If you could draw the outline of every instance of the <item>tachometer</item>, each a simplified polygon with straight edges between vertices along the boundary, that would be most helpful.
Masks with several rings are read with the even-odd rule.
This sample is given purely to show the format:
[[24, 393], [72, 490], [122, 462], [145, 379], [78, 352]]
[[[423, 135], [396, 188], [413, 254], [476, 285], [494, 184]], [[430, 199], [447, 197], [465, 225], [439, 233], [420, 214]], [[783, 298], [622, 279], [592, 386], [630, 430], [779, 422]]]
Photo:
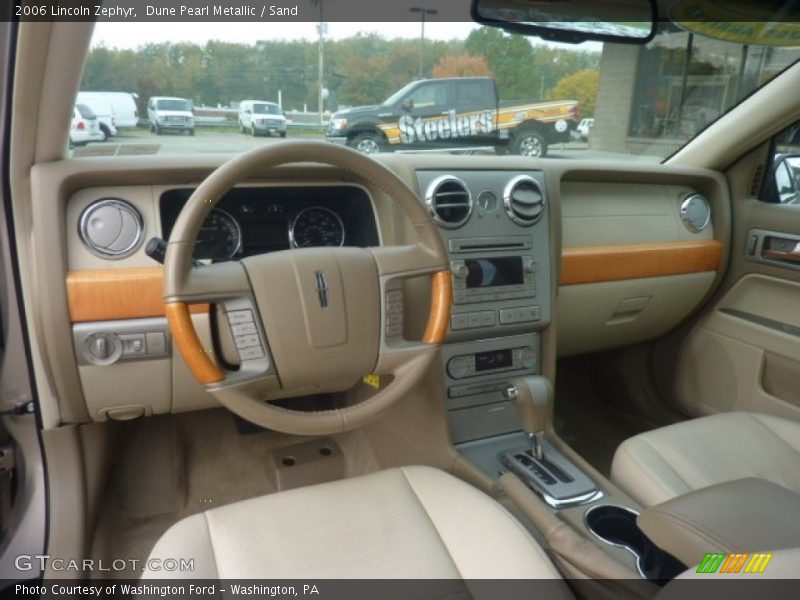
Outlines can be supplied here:
[[321, 207], [310, 207], [300, 212], [291, 224], [289, 232], [291, 243], [294, 248], [329, 246], [340, 246], [344, 245], [345, 233], [344, 226], [339, 216], [331, 210]]
[[215, 208], [210, 212], [198, 234], [193, 253], [194, 259], [209, 259], [217, 261], [229, 260], [237, 254], [241, 248], [241, 230], [237, 221], [228, 213], [220, 209]]

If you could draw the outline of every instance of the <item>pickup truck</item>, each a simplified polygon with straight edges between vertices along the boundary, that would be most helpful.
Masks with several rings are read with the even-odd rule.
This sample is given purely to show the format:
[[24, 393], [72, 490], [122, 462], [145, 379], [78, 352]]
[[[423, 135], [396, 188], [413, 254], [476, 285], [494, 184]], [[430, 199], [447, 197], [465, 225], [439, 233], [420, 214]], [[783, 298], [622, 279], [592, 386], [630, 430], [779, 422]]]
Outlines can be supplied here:
[[326, 134], [330, 141], [345, 144], [365, 153], [398, 150], [469, 150], [481, 147], [494, 147], [498, 154], [511, 153], [535, 157], [545, 156], [550, 144], [567, 141], [580, 120], [580, 108], [576, 100], [520, 101], [500, 102], [494, 80], [484, 77], [426, 79], [414, 81], [393, 94], [380, 105], [352, 108], [334, 113], [331, 117]]

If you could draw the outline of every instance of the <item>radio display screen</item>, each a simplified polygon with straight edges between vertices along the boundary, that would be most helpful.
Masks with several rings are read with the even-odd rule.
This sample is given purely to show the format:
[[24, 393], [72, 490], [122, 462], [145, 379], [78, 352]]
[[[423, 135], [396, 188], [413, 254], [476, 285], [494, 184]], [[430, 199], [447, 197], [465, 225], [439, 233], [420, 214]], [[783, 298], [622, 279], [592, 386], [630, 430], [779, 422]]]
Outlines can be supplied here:
[[469, 271], [466, 280], [466, 289], [472, 289], [498, 287], [523, 284], [524, 280], [522, 261], [520, 256], [506, 257], [479, 259], [466, 259], [465, 263]]
[[511, 349], [500, 350], [478, 353], [475, 354], [475, 371], [480, 372], [484, 371], [511, 367], [513, 363]]

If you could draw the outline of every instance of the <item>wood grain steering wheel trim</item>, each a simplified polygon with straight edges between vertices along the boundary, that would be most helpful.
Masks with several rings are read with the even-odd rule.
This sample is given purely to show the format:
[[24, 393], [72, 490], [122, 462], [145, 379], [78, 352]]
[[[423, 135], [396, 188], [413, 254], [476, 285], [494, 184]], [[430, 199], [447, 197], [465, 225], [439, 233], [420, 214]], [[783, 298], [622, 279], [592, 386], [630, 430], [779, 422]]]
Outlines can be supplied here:
[[436, 272], [432, 276], [432, 291], [431, 306], [427, 326], [422, 341], [428, 344], [438, 344], [443, 342], [446, 334], [451, 314], [452, 300], [452, 281], [449, 269]]
[[174, 342], [190, 370], [199, 382], [206, 385], [221, 382], [225, 377], [223, 372], [213, 361], [210, 357], [212, 353], [205, 351], [192, 323], [189, 307], [185, 302], [169, 302], [164, 305], [166, 315]]

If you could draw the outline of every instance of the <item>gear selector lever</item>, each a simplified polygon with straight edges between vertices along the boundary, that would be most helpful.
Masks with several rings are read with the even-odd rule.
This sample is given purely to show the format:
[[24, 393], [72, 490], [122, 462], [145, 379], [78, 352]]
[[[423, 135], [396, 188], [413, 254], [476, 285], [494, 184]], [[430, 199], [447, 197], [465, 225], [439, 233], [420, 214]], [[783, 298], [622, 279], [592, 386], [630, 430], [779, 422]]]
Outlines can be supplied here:
[[581, 504], [595, 500], [602, 495], [590, 478], [546, 439], [545, 434], [553, 403], [553, 389], [549, 380], [541, 376], [528, 376], [512, 380], [503, 391], [504, 398], [515, 404], [521, 419], [523, 428], [527, 436], [528, 446], [525, 450], [516, 449], [503, 452], [499, 458], [503, 464], [520, 477], [552, 507], [557, 508]]
[[542, 441], [543, 433], [546, 427], [547, 418], [552, 402], [553, 390], [549, 380], [541, 376], [529, 376], [512, 381], [503, 393], [506, 399], [514, 402], [522, 420], [523, 428], [528, 436], [529, 450], [536, 459], [542, 460], [544, 456], [544, 447]]

